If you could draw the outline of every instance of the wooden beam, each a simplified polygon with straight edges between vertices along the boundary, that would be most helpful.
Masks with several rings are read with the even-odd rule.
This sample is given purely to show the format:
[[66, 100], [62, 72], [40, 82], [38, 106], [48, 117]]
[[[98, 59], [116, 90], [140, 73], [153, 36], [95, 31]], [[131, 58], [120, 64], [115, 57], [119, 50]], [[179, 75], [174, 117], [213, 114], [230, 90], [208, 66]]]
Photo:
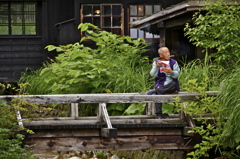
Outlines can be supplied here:
[[[24, 120], [23, 123], [25, 127], [32, 129], [58, 129], [77, 128], [102, 128], [106, 127], [106, 124], [99, 123], [99, 121], [95, 120], [48, 120], [42, 119], [44, 120], [32, 121]], [[123, 127], [137, 127], [135, 128], [142, 127], [147, 127], [145, 128], [154, 127], [182, 127], [186, 126], [186, 123], [182, 120], [178, 118], [173, 118], [161, 120], [156, 120], [155, 118], [153, 119], [112, 119], [111, 121], [112, 125], [116, 128]]]
[[[41, 129], [33, 130], [34, 132], [34, 134], [29, 134], [28, 133], [27, 138], [49, 138], [72, 137], [100, 137], [101, 135], [98, 128], [80, 128], [78, 129]], [[177, 136], [182, 135], [182, 128], [168, 127], [157, 127], [141, 128], [121, 127], [123, 128], [118, 128], [118, 137], [135, 136], [143, 136], [147, 135], [152, 136], [171, 136], [169, 135]]]
[[[181, 92], [176, 94], [154, 95], [148, 95], [139, 93], [133, 94], [129, 94], [125, 93], [121, 94], [116, 94], [112, 93], [106, 94], [70, 94], [48, 95], [4, 95], [0, 96], [0, 99], [4, 100], [9, 101], [13, 98], [19, 98], [19, 100], [24, 100], [33, 103], [45, 104], [50, 103], [142, 103], [157, 102], [164, 103], [175, 102], [175, 98], [179, 97], [181, 102], [182, 101], [186, 102], [193, 101], [197, 101], [196, 96], [201, 96], [197, 93], [195, 92], [189, 93], [185, 92]], [[215, 91], [207, 91], [206, 93], [210, 96], [214, 96], [219, 92]]]
[[75, 137], [53, 138], [37, 138], [25, 139], [24, 144], [30, 145], [30, 149], [39, 152], [50, 152], [73, 151], [82, 151], [103, 150], [144, 150], [151, 149], [155, 150], [162, 149], [160, 150], [189, 149], [193, 149], [194, 145], [200, 141], [192, 138], [185, 139], [181, 136], [133, 136], [131, 137], [118, 137], [114, 138], [92, 137]]

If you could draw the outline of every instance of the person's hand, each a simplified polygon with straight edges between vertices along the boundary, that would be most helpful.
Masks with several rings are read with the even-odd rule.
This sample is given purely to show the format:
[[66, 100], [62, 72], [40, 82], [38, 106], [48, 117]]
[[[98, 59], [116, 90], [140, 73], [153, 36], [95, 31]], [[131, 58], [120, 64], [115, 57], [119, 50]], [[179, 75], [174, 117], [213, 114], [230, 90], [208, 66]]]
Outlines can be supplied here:
[[172, 69], [169, 67], [165, 68], [163, 68], [163, 71], [166, 73], [172, 73]]
[[156, 65], [158, 66], [156, 67], [160, 67], [163, 63], [164, 64], [162, 61], [158, 60]]

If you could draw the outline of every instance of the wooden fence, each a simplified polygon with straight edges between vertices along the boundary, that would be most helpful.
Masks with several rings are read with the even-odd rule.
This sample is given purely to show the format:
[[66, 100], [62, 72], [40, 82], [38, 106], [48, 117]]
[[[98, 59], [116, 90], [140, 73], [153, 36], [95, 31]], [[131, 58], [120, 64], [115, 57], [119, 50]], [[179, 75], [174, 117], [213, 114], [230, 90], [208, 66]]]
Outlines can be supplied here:
[[[18, 115], [19, 123], [28, 128], [33, 129], [36, 133], [32, 135], [27, 135], [26, 144], [35, 145], [35, 150], [40, 151], [55, 151], [78, 150], [87, 150], [132, 149], [188, 149], [193, 148], [194, 141], [192, 144], [188, 144], [193, 141], [193, 134], [189, 134], [187, 131], [196, 125], [195, 124], [190, 116], [182, 112], [170, 115], [170, 119], [155, 119], [155, 107], [154, 103], [168, 103], [175, 102], [174, 98], [179, 97], [180, 102], [186, 102], [197, 101], [196, 97], [201, 95], [197, 93], [180, 92], [176, 94], [154, 95], [146, 95], [146, 93], [120, 93], [98, 94], [69, 94], [47, 95], [10, 95], [0, 96], [1, 100], [11, 101], [14, 97], [32, 103], [44, 104], [53, 103], [71, 103], [70, 117], [56, 117], [30, 121], [21, 118], [20, 112]], [[146, 111], [145, 115], [125, 116], [109, 116], [106, 105], [110, 103], [146, 103]], [[78, 108], [81, 107], [81, 103], [99, 103], [97, 116], [93, 117], [78, 117]], [[75, 143], [76, 147], [69, 147], [69, 142], [76, 138], [82, 141], [80, 145]], [[210, 96], [216, 96], [218, 92], [216, 91], [205, 92]], [[105, 143], [99, 148], [99, 142], [101, 143], [103, 139]], [[189, 141], [185, 141], [185, 137], [190, 137]], [[91, 137], [91, 142], [86, 138]], [[52, 135], [48, 135], [51, 131]], [[125, 139], [129, 137], [129, 141]], [[66, 141], [66, 145], [62, 143]], [[136, 148], [136, 142], [138, 145]]]

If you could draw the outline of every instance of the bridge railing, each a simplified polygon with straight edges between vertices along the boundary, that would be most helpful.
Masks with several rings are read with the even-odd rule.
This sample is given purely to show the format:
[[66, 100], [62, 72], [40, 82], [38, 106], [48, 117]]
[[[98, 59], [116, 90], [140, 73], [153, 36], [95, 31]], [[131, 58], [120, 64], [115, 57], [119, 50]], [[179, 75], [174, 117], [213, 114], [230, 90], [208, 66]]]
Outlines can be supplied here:
[[[8, 95], [0, 96], [0, 99], [3, 100], [9, 101], [14, 98], [19, 98], [20, 100], [24, 100], [30, 103], [44, 104], [55, 103], [71, 103], [70, 117], [67, 119], [78, 119], [78, 103], [99, 103], [97, 117], [98, 121], [106, 124], [108, 128], [102, 129], [102, 136], [113, 136], [117, 134], [116, 129], [112, 127], [111, 121], [107, 109], [107, 103], [146, 103], [146, 116], [150, 116], [155, 114], [155, 107], [154, 103], [158, 102], [159, 103], [168, 103], [175, 102], [175, 98], [179, 96], [180, 102], [186, 102], [197, 101], [196, 97], [201, 95], [197, 93], [180, 92], [175, 94], [155, 95], [148, 95], [145, 93], [114, 93], [92, 94], [68, 94], [46, 95]], [[179, 112], [179, 118], [185, 119], [190, 127], [194, 127], [194, 123], [191, 117], [183, 112]], [[207, 91], [206, 93], [210, 96], [214, 96], [219, 92], [215, 91]], [[19, 124], [22, 124], [22, 120], [19, 111], [17, 114], [19, 120]]]

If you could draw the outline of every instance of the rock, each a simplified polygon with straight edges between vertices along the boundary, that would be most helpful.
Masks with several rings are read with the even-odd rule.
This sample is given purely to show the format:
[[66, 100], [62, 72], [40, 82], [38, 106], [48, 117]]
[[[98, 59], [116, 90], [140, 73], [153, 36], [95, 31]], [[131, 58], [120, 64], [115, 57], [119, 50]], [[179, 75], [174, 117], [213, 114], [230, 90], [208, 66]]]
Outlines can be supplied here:
[[71, 159], [81, 159], [78, 157], [70, 157], [72, 158], [68, 158]]
[[116, 155], [114, 155], [109, 159], [118, 159], [120, 158]]

